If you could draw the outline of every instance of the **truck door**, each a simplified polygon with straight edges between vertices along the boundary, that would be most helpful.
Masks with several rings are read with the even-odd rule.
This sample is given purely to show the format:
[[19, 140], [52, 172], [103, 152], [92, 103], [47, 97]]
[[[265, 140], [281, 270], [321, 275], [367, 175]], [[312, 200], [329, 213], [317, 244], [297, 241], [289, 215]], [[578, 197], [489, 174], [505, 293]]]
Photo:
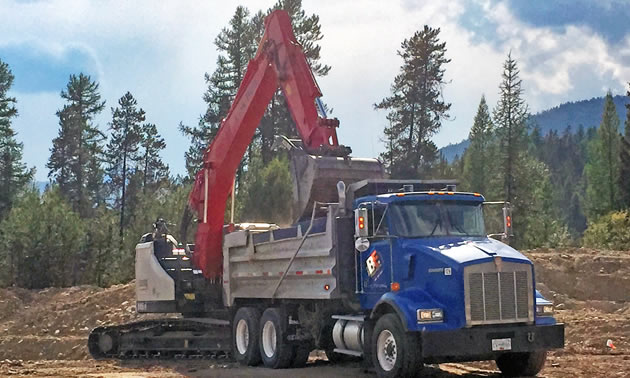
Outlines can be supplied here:
[[382, 294], [390, 290], [391, 279], [392, 275], [392, 250], [391, 239], [388, 233], [388, 224], [386, 214], [386, 206], [376, 203], [371, 203], [361, 207], [367, 209], [367, 221], [364, 225], [367, 229], [367, 236], [362, 238], [358, 237], [362, 241], [357, 242], [358, 244], [367, 240], [368, 247], [363, 252], [357, 251], [357, 285], [359, 293], [362, 294], [361, 299], [362, 305], [367, 308], [371, 308], [380, 298]]

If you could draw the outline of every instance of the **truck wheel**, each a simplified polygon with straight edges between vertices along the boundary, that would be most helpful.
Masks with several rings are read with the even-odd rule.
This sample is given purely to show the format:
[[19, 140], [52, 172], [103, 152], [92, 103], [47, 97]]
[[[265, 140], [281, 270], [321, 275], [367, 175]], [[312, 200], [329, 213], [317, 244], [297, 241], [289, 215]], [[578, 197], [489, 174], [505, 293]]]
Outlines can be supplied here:
[[241, 307], [235, 314], [233, 322], [233, 330], [232, 335], [234, 354], [236, 360], [241, 364], [247, 366], [254, 366], [259, 364], [261, 360], [259, 349], [259, 325], [260, 313], [257, 309], [249, 307]]
[[415, 376], [421, 366], [419, 346], [412, 335], [406, 334], [397, 315], [390, 313], [382, 316], [376, 323], [372, 337], [372, 344], [371, 342], [373, 364], [379, 377], [406, 377]]
[[543, 367], [546, 359], [547, 351], [534, 351], [536, 352], [520, 353], [508, 353], [502, 355], [496, 359], [496, 363], [503, 375], [511, 377], [520, 376], [535, 376]]
[[293, 345], [288, 344], [286, 340], [287, 328], [287, 324], [288, 320], [285, 312], [278, 308], [268, 308], [264, 312], [260, 321], [260, 340], [259, 345], [260, 349], [260, 353], [263, 363], [266, 367], [275, 369], [288, 367], [294, 354]]

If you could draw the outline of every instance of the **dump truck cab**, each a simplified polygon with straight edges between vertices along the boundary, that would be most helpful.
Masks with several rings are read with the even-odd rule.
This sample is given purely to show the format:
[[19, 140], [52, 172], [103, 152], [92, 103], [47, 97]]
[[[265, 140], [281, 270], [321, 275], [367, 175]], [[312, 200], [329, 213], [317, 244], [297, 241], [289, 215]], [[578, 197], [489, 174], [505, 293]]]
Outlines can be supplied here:
[[[535, 289], [533, 264], [528, 258], [505, 243], [488, 236], [484, 220], [484, 197], [478, 193], [456, 192], [454, 183], [432, 184], [442, 190], [415, 190], [422, 182], [399, 182], [397, 190], [381, 188], [388, 181], [395, 188], [395, 181], [383, 180], [369, 190], [377, 193], [353, 199], [356, 258], [356, 289], [361, 308], [375, 322], [389, 314], [394, 315], [403, 329], [416, 343], [422, 362], [439, 362], [495, 359], [504, 372], [509, 372], [509, 366], [515, 366], [514, 358], [530, 369], [515, 370], [518, 374], [537, 371], [543, 366], [545, 350], [564, 346], [563, 325], [557, 325], [553, 315], [553, 305]], [[386, 372], [392, 359], [391, 344], [388, 351], [387, 337], [373, 336], [372, 359], [376, 359], [374, 365]], [[510, 234], [511, 214], [506, 205], [504, 211], [504, 238]], [[372, 331], [393, 335], [393, 330], [375, 326]], [[365, 182], [357, 186], [371, 186]]]

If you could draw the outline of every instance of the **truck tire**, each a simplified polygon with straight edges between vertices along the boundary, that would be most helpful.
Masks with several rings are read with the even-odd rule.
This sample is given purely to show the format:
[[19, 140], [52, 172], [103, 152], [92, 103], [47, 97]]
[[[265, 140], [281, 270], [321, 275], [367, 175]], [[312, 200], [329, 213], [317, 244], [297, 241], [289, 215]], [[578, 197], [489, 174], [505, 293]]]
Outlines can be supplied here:
[[397, 315], [392, 313], [387, 313], [377, 320], [372, 336], [371, 345], [373, 365], [379, 377], [410, 377], [415, 376], [422, 366], [419, 344], [414, 336], [405, 332]]
[[288, 319], [285, 312], [279, 308], [267, 308], [264, 312], [260, 321], [260, 333], [259, 343], [260, 355], [264, 365], [269, 368], [277, 369], [289, 367], [294, 353], [294, 346], [288, 343], [286, 339], [288, 324]]
[[547, 353], [546, 351], [534, 351], [536, 352], [520, 353], [510, 353], [504, 354], [497, 358], [496, 361], [497, 366], [504, 376], [512, 377], [523, 376], [534, 376], [540, 372], [544, 365]]
[[233, 321], [232, 339], [235, 359], [242, 365], [247, 366], [256, 366], [261, 362], [261, 358], [259, 350], [259, 338], [260, 324], [259, 326], [260, 313], [257, 309], [249, 307], [242, 307], [236, 312]]

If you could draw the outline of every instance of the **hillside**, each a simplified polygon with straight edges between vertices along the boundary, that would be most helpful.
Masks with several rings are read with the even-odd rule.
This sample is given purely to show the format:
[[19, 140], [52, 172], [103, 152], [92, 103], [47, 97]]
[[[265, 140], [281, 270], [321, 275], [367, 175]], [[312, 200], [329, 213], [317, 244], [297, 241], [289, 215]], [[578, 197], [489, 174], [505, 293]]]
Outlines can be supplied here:
[[[586, 128], [591, 127], [595, 127], [600, 124], [604, 105], [604, 97], [598, 97], [585, 100], [564, 103], [557, 106], [532, 115], [532, 124], [537, 124], [540, 128], [543, 135], [552, 130], [560, 132], [564, 131], [570, 125], [572, 130], [576, 130], [581, 126]], [[469, 144], [469, 140], [464, 140], [458, 143], [450, 144], [440, 149], [441, 152], [448, 162], [452, 162], [458, 155], [460, 158]], [[627, 96], [616, 95], [613, 98], [620, 121], [620, 132], [622, 132], [624, 127], [624, 122], [626, 118], [626, 110], [625, 105], [630, 102]]]

